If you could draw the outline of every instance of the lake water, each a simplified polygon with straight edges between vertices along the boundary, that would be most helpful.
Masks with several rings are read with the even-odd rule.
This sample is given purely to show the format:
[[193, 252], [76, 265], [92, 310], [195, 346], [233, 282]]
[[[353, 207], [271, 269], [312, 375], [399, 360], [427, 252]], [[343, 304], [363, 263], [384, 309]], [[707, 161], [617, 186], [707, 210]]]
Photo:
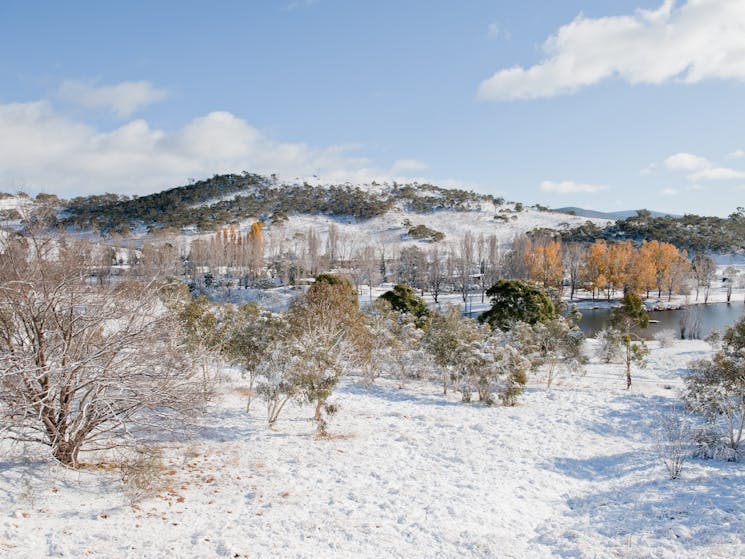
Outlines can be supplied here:
[[[649, 327], [642, 332], [644, 338], [652, 338], [654, 334], [663, 330], [674, 330], [677, 337], [680, 337], [681, 322], [685, 322], [686, 328], [686, 338], [696, 337], [704, 338], [716, 329], [724, 331], [745, 315], [745, 304], [739, 303], [714, 303], [706, 305], [691, 305], [685, 309], [649, 312], [650, 322]], [[610, 323], [611, 309], [581, 310], [583, 316], [579, 325], [586, 336], [591, 337]]]

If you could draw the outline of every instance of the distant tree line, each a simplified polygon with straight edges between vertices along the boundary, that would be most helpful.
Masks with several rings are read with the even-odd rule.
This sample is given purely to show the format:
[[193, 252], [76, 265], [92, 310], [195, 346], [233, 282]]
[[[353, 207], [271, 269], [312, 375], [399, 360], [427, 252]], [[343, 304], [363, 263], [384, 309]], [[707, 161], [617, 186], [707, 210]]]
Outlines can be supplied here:
[[566, 242], [593, 242], [600, 239], [608, 241], [630, 240], [639, 243], [654, 240], [669, 243], [693, 253], [714, 252], [740, 252], [745, 250], [745, 208], [740, 208], [726, 218], [688, 214], [681, 217], [664, 216], [654, 217], [647, 210], [640, 210], [635, 216], [609, 224], [605, 227], [600, 227], [589, 221], [582, 225], [562, 232], [562, 239]]

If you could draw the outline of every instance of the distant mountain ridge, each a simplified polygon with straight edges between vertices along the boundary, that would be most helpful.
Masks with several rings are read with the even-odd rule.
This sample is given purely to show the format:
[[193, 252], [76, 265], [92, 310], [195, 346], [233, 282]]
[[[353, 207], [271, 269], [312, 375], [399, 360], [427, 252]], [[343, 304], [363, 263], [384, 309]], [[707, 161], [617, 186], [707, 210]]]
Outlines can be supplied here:
[[[631, 217], [636, 217], [641, 210], [627, 210], [612, 212], [604, 212], [576, 207], [563, 207], [554, 209], [552, 211], [563, 213], [568, 213], [582, 217], [608, 219], [611, 220], [622, 220]], [[677, 218], [681, 217], [680, 215], [656, 211], [649, 211], [650, 217], [668, 217]]]

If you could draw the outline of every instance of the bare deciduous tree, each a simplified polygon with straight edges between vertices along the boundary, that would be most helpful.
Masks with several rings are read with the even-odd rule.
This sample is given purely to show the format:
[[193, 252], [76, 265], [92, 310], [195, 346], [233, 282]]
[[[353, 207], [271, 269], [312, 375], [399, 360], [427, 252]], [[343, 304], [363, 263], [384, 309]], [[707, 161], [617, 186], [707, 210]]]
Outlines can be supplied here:
[[78, 467], [80, 451], [108, 448], [121, 444], [124, 436], [136, 436], [192, 410], [199, 384], [193, 380], [183, 349], [171, 334], [177, 326], [161, 300], [155, 283], [124, 282], [101, 285], [91, 278], [91, 246], [84, 242], [30, 234], [9, 236], [0, 243], [0, 410], [8, 427], [7, 434], [17, 440], [32, 441], [47, 445], [56, 459], [67, 466]]

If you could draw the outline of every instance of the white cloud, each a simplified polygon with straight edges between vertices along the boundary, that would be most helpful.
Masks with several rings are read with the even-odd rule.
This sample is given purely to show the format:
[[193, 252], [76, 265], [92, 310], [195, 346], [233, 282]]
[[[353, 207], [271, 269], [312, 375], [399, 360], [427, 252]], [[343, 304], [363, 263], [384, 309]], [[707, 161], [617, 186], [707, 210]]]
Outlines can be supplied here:
[[555, 181], [543, 181], [540, 186], [540, 192], [563, 194], [586, 193], [596, 193], [608, 189], [608, 187], [603, 185], [598, 185], [578, 183], [571, 181], [553, 182]]
[[704, 169], [711, 166], [709, 161], [705, 158], [688, 153], [677, 153], [665, 159], [664, 163], [667, 169], [674, 171], [694, 171]]
[[[688, 179], [692, 181], [712, 181], [741, 179], [745, 178], [745, 171], [741, 171], [731, 168], [718, 166], [705, 158], [688, 153], [677, 153], [665, 159], [664, 163], [666, 168], [671, 171], [685, 171], [690, 172]], [[695, 185], [696, 188], [700, 189], [701, 185]]]
[[410, 171], [418, 171], [427, 169], [428, 167], [426, 164], [415, 159], [400, 159], [395, 161], [390, 171], [391, 174], [394, 175], [401, 173], [405, 174]]
[[660, 84], [674, 79], [693, 84], [708, 79], [733, 79], [745, 82], [745, 3], [741, 0], [690, 0], [677, 8], [673, 0], [666, 0], [656, 11], [637, 10], [633, 15], [587, 18], [581, 14], [546, 40], [543, 47], [546, 59], [531, 67], [516, 66], [498, 71], [480, 84], [478, 94], [481, 99], [498, 101], [549, 97], [569, 93], [615, 76], [631, 84]]
[[152, 128], [144, 119], [132, 120], [113, 130], [101, 131], [61, 115], [46, 101], [0, 105], [0, 190], [14, 190], [20, 185], [32, 191], [42, 191], [64, 195], [108, 192], [127, 193], [147, 193], [183, 184], [191, 177], [204, 177], [219, 173], [249, 171], [263, 174], [278, 173], [286, 179], [316, 175], [330, 182], [365, 182], [403, 179], [397, 173], [423, 168], [423, 164], [414, 160], [401, 160], [389, 171], [373, 168], [368, 160], [350, 153], [355, 146], [332, 146], [315, 148], [303, 143], [282, 142], [271, 139], [245, 121], [228, 112], [214, 112], [194, 119], [178, 130], [166, 131]]
[[734, 151], [727, 154], [727, 157], [731, 159], [740, 159], [744, 157], [745, 157], [745, 150], [741, 149], [738, 149]]
[[745, 178], [745, 172], [723, 167], [711, 167], [709, 168], [703, 169], [689, 176], [689, 178], [695, 181], [704, 180], [724, 180], [741, 179]]
[[667, 196], [674, 196], [678, 194], [679, 194], [679, 190], [675, 188], [669, 187], [668, 187], [661, 190], [661, 194]]
[[59, 88], [60, 97], [89, 109], [103, 109], [113, 111], [119, 118], [126, 118], [149, 105], [164, 99], [168, 96], [167, 91], [154, 87], [149, 81], [125, 81], [114, 85], [102, 86], [94, 86], [83, 82], [70, 80], [62, 83]]

